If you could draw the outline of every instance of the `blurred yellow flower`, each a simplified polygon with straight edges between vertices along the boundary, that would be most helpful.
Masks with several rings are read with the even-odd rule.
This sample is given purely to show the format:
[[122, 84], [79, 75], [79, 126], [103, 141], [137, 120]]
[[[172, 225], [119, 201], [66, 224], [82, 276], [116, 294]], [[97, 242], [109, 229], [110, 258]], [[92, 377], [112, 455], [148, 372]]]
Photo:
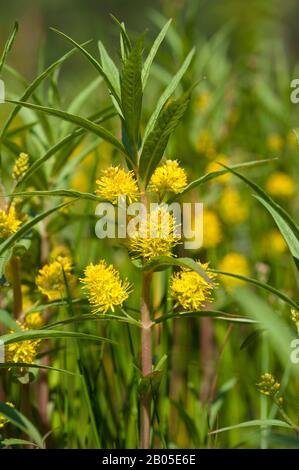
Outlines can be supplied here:
[[150, 190], [161, 193], [166, 192], [170, 192], [179, 193], [186, 187], [187, 183], [187, 176], [185, 170], [179, 166], [178, 160], [166, 160], [165, 163], [158, 167], [157, 167], [152, 176], [150, 182]]
[[223, 237], [221, 223], [217, 213], [209, 209], [205, 209], [203, 215], [203, 247], [208, 249], [216, 247], [222, 240]]
[[281, 151], [284, 145], [284, 141], [282, 137], [278, 134], [276, 133], [272, 133], [268, 136], [267, 140], [267, 144], [269, 149], [273, 151]]
[[[226, 155], [222, 154], [219, 154], [215, 156], [215, 160], [207, 165], [206, 169], [206, 173], [208, 173], [215, 172], [220, 170], [224, 170], [224, 168], [218, 163], [221, 163], [227, 166], [229, 166], [229, 161]], [[231, 174], [230, 173], [226, 173], [226, 174], [220, 176], [212, 180], [211, 179], [211, 183], [216, 182], [214, 181], [225, 183], [231, 178]]]
[[278, 229], [273, 229], [273, 230], [267, 233], [264, 237], [262, 241], [262, 243], [264, 251], [268, 253], [269, 255], [274, 254], [278, 255], [283, 253], [287, 251], [287, 245], [284, 239]]
[[72, 177], [70, 184], [72, 189], [82, 192], [87, 192], [89, 189], [89, 181], [87, 173], [84, 169], [80, 168], [79, 168]]
[[[249, 264], [247, 259], [244, 255], [234, 252], [230, 252], [220, 261], [219, 266], [219, 270], [225, 272], [243, 276], [250, 276], [250, 271]], [[233, 288], [243, 283], [243, 281], [237, 278], [232, 277], [224, 275], [221, 275], [221, 279], [224, 285], [229, 288]]]
[[249, 213], [248, 207], [242, 199], [239, 194], [233, 187], [227, 187], [223, 189], [220, 201], [220, 214], [223, 220], [228, 224], [240, 224], [244, 222], [247, 218]]
[[[170, 286], [170, 291], [172, 296], [176, 301], [176, 306], [180, 305], [185, 310], [197, 311], [212, 301], [211, 295], [216, 283], [211, 282], [217, 277], [214, 273], [206, 273], [211, 281], [210, 283], [206, 280], [198, 273], [183, 267], [181, 270], [172, 274]], [[197, 264], [205, 271], [208, 269], [208, 263], [201, 264], [198, 260]]]
[[[4, 416], [4, 415], [0, 413], [0, 429], [2, 429], [9, 421], [9, 419]], [[12, 408], [16, 407], [10, 402], [9, 402], [4, 403], [8, 406], [12, 407]]]
[[204, 155], [209, 158], [214, 158], [216, 154], [216, 150], [214, 142], [211, 135], [210, 131], [206, 129], [207, 130], [202, 130], [200, 134], [196, 143], [196, 148], [198, 152]]
[[114, 167], [110, 166], [107, 170], [103, 171], [103, 176], [96, 181], [98, 188], [96, 189], [96, 193], [105, 199], [115, 204], [118, 202], [118, 196], [127, 196], [130, 203], [139, 199], [139, 193], [136, 179], [135, 179], [133, 171], [126, 171], [118, 166]]
[[47, 264], [40, 269], [38, 274], [36, 278], [36, 284], [40, 292], [45, 295], [51, 300], [57, 300], [67, 296], [66, 281], [69, 291], [72, 292], [75, 285], [75, 279], [71, 272], [72, 268], [71, 261], [66, 257], [58, 257], [57, 260], [49, 264]]
[[12, 175], [15, 180], [17, 180], [21, 179], [24, 174], [26, 173], [29, 167], [29, 158], [28, 154], [24, 153], [20, 153], [19, 157], [16, 162], [13, 168]]
[[273, 196], [284, 198], [289, 198], [294, 195], [296, 186], [294, 180], [290, 176], [285, 173], [281, 172], [276, 172], [270, 175], [266, 183], [266, 188], [269, 193]]
[[11, 206], [8, 211], [8, 212], [3, 211], [5, 210], [0, 210], [0, 239], [2, 238], [6, 238], [15, 233], [21, 224], [23, 222], [17, 218], [16, 213], [14, 206]]
[[197, 110], [201, 112], [205, 111], [208, 106], [210, 102], [211, 98], [210, 94], [207, 92], [199, 95], [198, 96], [196, 99], [195, 104]]
[[104, 314], [110, 309], [114, 312], [114, 307], [121, 306], [128, 297], [131, 289], [129, 282], [127, 280], [123, 281], [120, 278], [119, 272], [115, 269], [113, 265], [109, 265], [102, 259], [97, 265], [91, 264], [86, 267], [84, 273], [84, 278], [79, 279], [84, 285], [90, 303], [93, 307], [93, 312]]
[[44, 324], [45, 323], [43, 317], [40, 312], [34, 312], [26, 314], [24, 321], [24, 326], [29, 329], [40, 329]]
[[133, 257], [137, 258], [140, 257], [148, 261], [149, 260], [155, 257], [164, 255], [171, 256], [172, 254], [171, 250], [179, 242], [179, 237], [175, 233], [175, 222], [173, 216], [168, 212], [166, 208], [159, 208], [150, 212], [140, 223], [138, 229], [134, 230], [129, 235], [129, 248]]

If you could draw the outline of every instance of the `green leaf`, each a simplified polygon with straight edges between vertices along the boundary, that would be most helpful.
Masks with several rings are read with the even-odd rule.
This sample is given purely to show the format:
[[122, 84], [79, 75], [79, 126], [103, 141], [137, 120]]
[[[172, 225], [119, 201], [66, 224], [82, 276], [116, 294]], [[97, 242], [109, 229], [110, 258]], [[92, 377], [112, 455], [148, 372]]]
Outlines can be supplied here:
[[118, 103], [119, 103], [119, 94], [118, 96], [117, 91], [114, 87], [109, 78], [106, 74], [101, 65], [88, 51], [74, 40], [68, 36], [64, 33], [54, 28], [50, 28], [52, 31], [65, 38], [66, 39], [78, 49], [89, 61], [101, 75], [104, 79], [105, 80], [110, 91], [115, 98]]
[[[72, 114], [77, 114], [81, 109], [83, 105], [85, 105], [90, 95], [94, 94], [95, 91], [98, 87], [103, 81], [103, 77], [97, 77], [87, 86], [78, 94], [68, 107], [67, 112], [71, 113]], [[61, 135], [66, 135], [67, 132], [69, 132], [70, 124], [66, 122], [64, 122], [61, 127]]]
[[51, 209], [40, 214], [27, 222], [21, 226], [19, 230], [13, 234], [0, 244], [0, 256], [15, 244], [14, 243], [27, 234], [35, 225], [46, 217], [58, 210], [70, 204], [69, 202], [58, 205]]
[[5, 446], [22, 445], [34, 446], [39, 447], [36, 443], [27, 440], [15, 438], [6, 438], [8, 439], [4, 439], [0, 442]]
[[98, 314], [92, 313], [94, 314], [87, 314], [74, 316], [69, 318], [65, 320], [61, 320], [54, 323], [49, 323], [43, 327], [44, 329], [53, 328], [60, 325], [64, 326], [65, 325], [78, 322], [93, 321], [107, 321], [116, 320], [120, 322], [131, 324], [136, 326], [140, 326], [139, 322], [136, 320], [120, 316], [110, 314], [108, 315]]
[[297, 267], [299, 270], [299, 239], [292, 230], [289, 225], [279, 213], [266, 201], [257, 195], [253, 195], [269, 212], [272, 216], [278, 227], [282, 235], [286, 242], [295, 261]]
[[296, 302], [292, 300], [292, 299], [282, 292], [270, 285], [249, 277], [227, 272], [222, 271], [215, 269], [208, 269], [208, 271], [218, 274], [230, 277], [236, 278], [254, 285], [263, 289], [275, 295], [291, 306], [293, 308], [298, 309], [298, 306]]
[[284, 209], [271, 198], [261, 187], [251, 180], [243, 175], [234, 170], [232, 167], [228, 167], [221, 163], [218, 163], [222, 166], [242, 180], [255, 191], [262, 200], [266, 202], [285, 220], [295, 233], [297, 238], [299, 239], [299, 228], [295, 221], [291, 217], [285, 209]]
[[123, 68], [121, 80], [121, 94], [122, 110], [124, 118], [124, 126], [129, 140], [130, 148], [130, 152], [134, 160], [137, 161], [137, 154], [142, 104], [142, 85], [141, 76], [142, 62], [143, 40], [143, 34], [138, 40], [125, 62]]
[[121, 95], [120, 86], [120, 81], [119, 72], [114, 62], [111, 58], [107, 52], [105, 47], [101, 41], [99, 41], [98, 44], [100, 55], [102, 67], [105, 73], [116, 92], [118, 97], [122, 96]]
[[155, 40], [151, 49], [144, 63], [144, 65], [142, 71], [142, 81], [143, 89], [144, 89], [147, 83], [152, 63], [163, 40], [167, 32], [172, 21], [172, 19], [169, 19], [160, 32]]
[[[210, 181], [229, 172], [228, 168], [222, 170], [214, 171], [206, 174], [195, 180], [190, 183], [184, 190], [179, 193], [172, 196], [166, 203], [170, 203], [197, 187]], [[275, 158], [271, 159], [268, 159], [253, 161], [246, 162], [238, 164], [232, 165], [230, 168], [236, 169], [249, 168], [272, 162], [278, 160]]]
[[15, 197], [29, 197], [33, 196], [44, 197], [42, 196], [49, 197], [58, 197], [77, 198], [90, 200], [103, 203], [104, 199], [94, 194], [90, 193], [82, 192], [74, 190], [62, 189], [54, 189], [56, 190], [42, 191], [29, 191], [19, 192], [13, 193], [7, 196], [14, 198]]
[[8, 250], [5, 253], [0, 256], [0, 281], [3, 275], [4, 275], [7, 263], [9, 262], [12, 255], [12, 248]]
[[246, 288], [240, 288], [233, 291], [232, 295], [242, 308], [243, 311], [258, 322], [259, 329], [266, 329], [269, 335], [269, 339], [277, 355], [280, 359], [282, 364], [285, 365], [288, 360], [289, 362], [290, 350], [290, 345], [293, 338], [289, 328], [288, 323], [273, 310], [270, 305], [260, 298], [253, 292]]
[[9, 102], [32, 109], [43, 112], [50, 115], [54, 116], [77, 125], [82, 128], [97, 135], [113, 145], [113, 146], [126, 155], [126, 151], [122, 144], [108, 131], [103, 127], [89, 120], [57, 109], [51, 108], [46, 107], [25, 102], [20, 102], [9, 100], [5, 101]]
[[110, 14], [110, 15], [113, 20], [118, 26], [120, 30], [120, 35], [121, 51], [121, 55], [123, 60], [127, 60], [126, 59], [130, 53], [132, 48], [131, 42], [126, 30], [124, 23], [119, 21], [114, 15]]
[[18, 23], [16, 22], [15, 21], [13, 29], [4, 47], [0, 60], [0, 73], [1, 73], [3, 66], [7, 58], [9, 52], [15, 40], [18, 30]]
[[173, 78], [161, 96], [154, 111], [149, 120], [144, 133], [143, 140], [143, 144], [147, 139], [147, 138], [153, 129], [156, 121], [162, 109], [165, 105], [168, 100], [174, 92], [183, 76], [188, 68], [195, 53], [194, 47], [190, 52], [179, 70]]
[[48, 366], [44, 364], [27, 363], [23, 362], [19, 363], [11, 362], [3, 362], [5, 363], [0, 363], [0, 369], [6, 369], [21, 368], [44, 369], [64, 373], [75, 376], [76, 374], [70, 371], [56, 367]]
[[144, 180], [146, 186], [149, 182], [150, 178], [156, 167], [159, 163], [163, 155], [170, 136], [177, 126], [182, 118], [186, 110], [190, 100], [190, 92], [187, 92], [180, 98], [171, 102], [163, 109], [155, 124], [153, 131], [149, 135], [144, 145], [140, 159], [140, 175]]
[[19, 325], [16, 321], [11, 315], [10, 313], [2, 309], [0, 309], [0, 324], [1, 324], [7, 327], [7, 328], [14, 329], [22, 331]]
[[164, 322], [170, 319], [179, 318], [211, 318], [217, 320], [221, 320], [230, 322], [235, 323], [256, 323], [256, 321], [250, 318], [237, 315], [230, 314], [225, 312], [213, 310], [201, 310], [203, 311], [189, 312], [176, 312], [163, 315], [154, 319], [154, 323], [159, 323]]
[[30, 436], [35, 444], [40, 448], [44, 448], [42, 438], [40, 434], [33, 424], [21, 413], [14, 408], [10, 406], [0, 402], [0, 414], [7, 418], [11, 423], [23, 431], [25, 434]]
[[287, 423], [281, 420], [273, 419], [266, 419], [264, 420], [253, 420], [226, 427], [222, 428], [212, 431], [209, 433], [210, 435], [228, 431], [236, 429], [252, 427], [257, 427], [255, 426], [262, 427], [281, 427], [291, 429], [293, 428]]
[[[46, 152], [45, 155], [34, 161], [22, 178], [17, 184], [17, 187], [22, 185], [26, 181], [47, 161], [68, 143], [83, 135], [88, 130], [79, 128], [72, 133], [66, 136], [61, 140], [59, 141]], [[111, 115], [106, 116], [105, 113], [112, 108], [108, 107], [100, 113], [101, 118], [100, 116], [99, 120], [103, 120], [106, 118], [111, 117]]]
[[[32, 83], [28, 86], [23, 94], [20, 99], [20, 102], [26, 101], [34, 92], [41, 83], [50, 76], [51, 73], [57, 68], [77, 50], [73, 49], [67, 53], [55, 62], [50, 65], [45, 71], [32, 81]], [[17, 105], [10, 114], [7, 119], [0, 132], [0, 139], [4, 135], [10, 124], [21, 108], [21, 104], [17, 102], [14, 103]]]
[[60, 339], [77, 338], [83, 340], [87, 340], [99, 342], [107, 342], [115, 345], [115, 342], [106, 338], [100, 337], [95, 335], [78, 332], [68, 331], [62, 331], [46, 329], [42, 329], [40, 330], [32, 330], [17, 332], [12, 333], [1, 336], [1, 340], [5, 345], [28, 340], [41, 339], [51, 339], [56, 338]]
[[207, 282], [212, 283], [212, 280], [208, 276], [205, 270], [198, 265], [193, 259], [189, 258], [175, 258], [167, 256], [160, 256], [162, 257], [157, 257], [146, 263], [142, 268], [143, 271], [153, 271], [162, 270], [166, 269], [171, 266], [179, 266], [187, 268], [196, 272], [202, 276]]

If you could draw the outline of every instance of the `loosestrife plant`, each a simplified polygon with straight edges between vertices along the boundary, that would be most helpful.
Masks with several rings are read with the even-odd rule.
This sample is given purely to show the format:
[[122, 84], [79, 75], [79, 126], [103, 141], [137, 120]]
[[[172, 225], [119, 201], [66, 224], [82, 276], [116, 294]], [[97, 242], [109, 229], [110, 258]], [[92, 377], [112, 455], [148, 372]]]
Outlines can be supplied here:
[[[155, 340], [163, 323], [170, 319], [206, 316], [231, 322], [252, 323], [264, 309], [258, 298], [245, 292], [244, 297], [238, 291], [245, 281], [276, 296], [293, 308], [292, 317], [298, 328], [298, 304], [284, 293], [263, 282], [249, 277], [252, 269], [246, 257], [236, 252], [225, 253], [217, 272], [206, 260], [194, 259], [185, 248], [184, 230], [187, 219], [180, 210], [193, 189], [208, 181], [216, 180], [226, 184], [235, 176], [251, 187], [275, 220], [298, 266], [298, 227], [288, 214], [254, 183], [236, 171], [238, 167], [252, 166], [262, 162], [248, 162], [229, 168], [227, 158], [222, 155], [208, 166], [208, 173], [192, 182], [177, 155], [175, 160], [167, 156], [167, 146], [170, 138], [184, 118], [194, 85], [179, 95], [177, 91], [194, 55], [193, 48], [151, 110], [145, 127], [143, 102], [153, 61], [170, 25], [166, 23], [146, 56], [144, 49], [144, 34], [132, 42], [124, 25], [115, 20], [120, 32], [120, 66], [116, 65], [103, 45], [99, 43], [100, 59], [89, 53], [87, 48], [60, 31], [53, 30], [72, 46], [72, 50], [48, 68], [26, 91], [20, 101], [10, 101], [14, 108], [1, 130], [1, 144], [7, 145], [6, 137], [11, 123], [23, 106], [38, 115], [43, 133], [48, 139], [49, 149], [38, 159], [18, 149], [7, 187], [1, 185], [2, 200], [0, 208], [0, 265], [3, 284], [12, 288], [6, 308], [12, 310], [13, 316], [4, 316], [8, 333], [0, 337], [5, 347], [5, 366], [21, 383], [25, 406], [21, 411], [28, 416], [29, 391], [28, 382], [34, 380], [33, 367], [42, 369], [37, 389], [37, 398], [44, 435], [49, 433], [48, 411], [49, 393], [46, 369], [50, 369], [48, 339], [70, 338], [75, 342], [74, 353], [76, 365], [80, 370], [88, 410], [93, 408], [87, 391], [93, 389], [85, 378], [81, 360], [79, 339], [101, 342], [100, 357], [104, 354], [104, 343], [110, 344], [109, 339], [77, 331], [71, 324], [85, 321], [111, 319], [139, 328], [140, 359], [135, 368], [138, 372], [138, 387], [140, 434], [140, 447], [148, 448], [154, 443], [151, 425], [154, 418], [154, 396], [161, 381], [162, 358], [156, 363]], [[59, 214], [67, 219], [72, 204], [80, 200], [92, 201], [118, 211], [119, 219], [113, 221], [123, 235], [116, 240], [126, 252], [140, 279], [140, 293], [129, 276], [121, 272], [121, 267], [101, 258], [87, 263], [77, 283], [75, 264], [68, 247], [54, 242], [55, 225], [51, 227], [51, 215]], [[47, 77], [71, 55], [76, 51], [81, 53], [94, 68], [108, 89], [112, 104], [86, 118], [55, 108], [27, 102], [40, 82]], [[113, 149], [116, 163], [110, 161], [98, 177], [94, 176], [92, 192], [65, 189], [63, 185], [72, 168], [72, 158], [62, 170], [65, 155], [71, 156], [87, 133], [94, 135]], [[207, 231], [202, 241], [205, 249], [212, 249], [223, 241], [222, 223], [241, 224], [248, 219], [249, 209], [241, 203], [239, 193], [232, 187], [225, 187], [220, 201], [221, 221], [216, 212], [205, 209]], [[247, 295], [246, 306], [254, 319], [209, 309], [220, 280], [229, 295], [235, 296], [242, 306]], [[270, 194], [286, 198], [294, 193], [293, 185], [282, 175], [276, 175], [267, 183]], [[258, 386], [261, 393], [270, 396], [277, 405], [281, 405], [280, 386], [271, 374], [264, 374]], [[153, 283], [160, 271], [164, 271], [167, 284], [163, 308], [157, 308]], [[212, 157], [217, 154], [208, 130], [202, 130], [197, 143], [198, 151]], [[53, 145], [51, 129], [45, 115], [63, 120], [65, 134]], [[11, 402], [1, 405], [0, 428], [5, 426], [8, 420], [19, 416]], [[39, 239], [38, 267], [30, 278], [30, 260], [34, 236]], [[51, 314], [60, 306], [69, 310], [71, 317], [54, 319]], [[43, 186], [45, 176], [41, 171], [55, 153], [57, 158], [48, 171], [49, 181]], [[120, 130], [116, 137], [106, 122], [116, 116]], [[0, 72], [17, 30], [15, 26], [0, 63]], [[189, 213], [189, 222], [201, 227], [200, 215]], [[35, 446], [44, 448], [44, 440], [36, 432], [33, 437]], [[76, 307], [89, 308], [90, 314], [75, 315], [72, 310]], [[129, 304], [133, 295], [140, 298], [139, 309], [135, 309]], [[91, 424], [98, 446], [100, 437], [93, 418]], [[61, 203], [53, 207], [49, 201], [54, 197], [62, 199]], [[271, 330], [272, 322], [265, 314], [265, 327]], [[141, 212], [137, 217], [130, 211], [135, 204]], [[42, 197], [46, 201], [44, 211], [39, 210]], [[197, 105], [201, 109], [206, 105], [207, 97]], [[58, 178], [58, 187], [53, 188], [54, 176]], [[170, 267], [173, 271], [169, 277], [167, 272]], [[28, 283], [22, 283], [22, 275]]]

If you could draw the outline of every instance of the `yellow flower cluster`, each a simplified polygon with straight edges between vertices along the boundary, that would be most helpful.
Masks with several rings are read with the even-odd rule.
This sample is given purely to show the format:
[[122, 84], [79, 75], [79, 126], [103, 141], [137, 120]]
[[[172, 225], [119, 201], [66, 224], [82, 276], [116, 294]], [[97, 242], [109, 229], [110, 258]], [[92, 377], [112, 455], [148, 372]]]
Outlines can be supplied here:
[[265, 373], [261, 376], [259, 384], [257, 382], [257, 387], [260, 393], [261, 393], [267, 396], [274, 397], [279, 392], [280, 388], [280, 384], [271, 373]]
[[275, 172], [269, 177], [266, 183], [266, 188], [269, 193], [274, 197], [289, 198], [294, 195], [296, 186], [294, 180], [288, 175], [282, 172]]
[[[250, 276], [250, 270], [248, 262], [245, 256], [235, 252], [231, 252], [226, 255], [219, 263], [219, 270], [225, 272], [243, 276]], [[221, 278], [224, 285], [229, 288], [233, 288], [241, 284], [243, 281], [237, 278], [232, 277], [223, 275], [222, 274]]]
[[138, 200], [139, 196], [138, 186], [133, 171], [126, 172], [126, 171], [118, 166], [115, 167], [111, 166], [103, 172], [103, 175], [100, 179], [96, 180], [98, 187], [96, 190], [96, 194], [100, 195], [103, 198], [115, 204], [118, 202], [118, 196], [126, 196], [130, 203], [134, 201]]
[[40, 269], [38, 274], [36, 278], [36, 283], [37, 287], [41, 293], [47, 296], [51, 301], [60, 299], [67, 296], [67, 291], [66, 282], [70, 293], [74, 290], [75, 283], [75, 279], [71, 272], [72, 266], [70, 259], [66, 257], [58, 257], [56, 260], [49, 264], [47, 264]]
[[156, 210], [150, 211], [145, 218], [141, 220], [138, 230], [131, 230], [129, 241], [129, 248], [134, 258], [139, 258], [140, 257], [147, 261], [155, 257], [164, 255], [168, 256], [172, 256], [172, 249], [178, 242], [180, 238], [175, 232], [175, 222], [173, 216], [168, 212], [166, 208], [161, 207]]
[[[211, 295], [216, 283], [212, 282], [217, 276], [213, 273], [209, 273], [207, 274], [211, 282], [209, 282], [198, 273], [183, 267], [180, 271], [173, 273], [172, 278], [171, 276], [170, 291], [172, 296], [176, 301], [176, 306], [180, 305], [184, 310], [193, 311], [199, 310], [207, 304], [212, 301]], [[203, 264], [198, 261], [197, 263], [205, 272], [208, 267], [208, 263]]]
[[223, 237], [221, 223], [218, 216], [214, 211], [205, 208], [203, 215], [203, 247], [208, 249], [216, 247], [221, 242]]
[[[5, 350], [5, 357], [7, 362], [16, 363], [25, 363], [29, 364], [33, 363], [36, 357], [39, 347], [41, 340], [25, 340], [6, 345]], [[27, 322], [22, 323], [18, 321], [17, 322], [20, 327], [22, 331], [27, 331], [31, 329], [31, 328]], [[26, 367], [20, 369], [21, 372], [26, 372]], [[15, 332], [13, 329], [11, 332]]]
[[88, 296], [89, 301], [93, 308], [94, 313], [98, 313], [105, 314], [110, 309], [114, 312], [114, 307], [121, 306], [128, 297], [131, 289], [129, 282], [127, 280], [123, 281], [120, 278], [119, 272], [115, 269], [113, 265], [109, 265], [102, 259], [98, 264], [94, 265], [92, 263], [85, 268], [84, 273], [84, 278], [79, 279], [83, 284]]
[[280, 151], [282, 150], [284, 145], [284, 141], [280, 134], [274, 133], [270, 133], [267, 139], [267, 144], [270, 150], [275, 151]]
[[16, 213], [14, 206], [11, 206], [7, 212], [0, 210], [0, 239], [2, 238], [6, 238], [15, 233], [21, 224], [22, 222], [17, 218]]
[[230, 187], [226, 187], [223, 191], [220, 201], [220, 207], [222, 219], [228, 224], [241, 224], [247, 219], [248, 215], [248, 208], [242, 200], [238, 192], [234, 188]]
[[13, 168], [13, 170], [12, 175], [15, 180], [18, 180], [22, 178], [22, 177], [27, 171], [29, 167], [29, 158], [28, 154], [24, 153], [20, 153], [20, 155], [15, 164]]
[[150, 189], [155, 192], [163, 193], [168, 192], [179, 193], [186, 187], [187, 183], [187, 176], [185, 170], [179, 166], [178, 160], [166, 160], [164, 164], [156, 168], [151, 178], [150, 183]]
[[[9, 421], [9, 419], [5, 416], [1, 414], [0, 415], [0, 429], [4, 427]], [[5, 404], [10, 407], [14, 408], [14, 404], [13, 404], [10, 402], [6, 402]]]

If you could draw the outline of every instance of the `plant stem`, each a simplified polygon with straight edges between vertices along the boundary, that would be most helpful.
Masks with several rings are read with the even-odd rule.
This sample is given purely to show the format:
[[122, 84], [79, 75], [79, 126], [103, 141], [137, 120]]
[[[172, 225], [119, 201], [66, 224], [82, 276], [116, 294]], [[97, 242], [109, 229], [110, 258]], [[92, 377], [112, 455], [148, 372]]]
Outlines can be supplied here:
[[14, 318], [19, 319], [22, 313], [23, 308], [22, 303], [22, 296], [20, 276], [20, 265], [19, 258], [12, 256], [10, 263], [12, 279], [13, 297], [13, 308]]
[[[141, 304], [141, 353], [142, 373], [144, 377], [152, 372], [152, 358], [151, 329], [152, 323], [150, 315], [150, 295], [151, 273], [144, 273], [142, 279]], [[147, 449], [150, 447], [151, 400], [151, 392], [148, 388], [141, 399], [141, 417], [140, 440], [140, 448]]]

